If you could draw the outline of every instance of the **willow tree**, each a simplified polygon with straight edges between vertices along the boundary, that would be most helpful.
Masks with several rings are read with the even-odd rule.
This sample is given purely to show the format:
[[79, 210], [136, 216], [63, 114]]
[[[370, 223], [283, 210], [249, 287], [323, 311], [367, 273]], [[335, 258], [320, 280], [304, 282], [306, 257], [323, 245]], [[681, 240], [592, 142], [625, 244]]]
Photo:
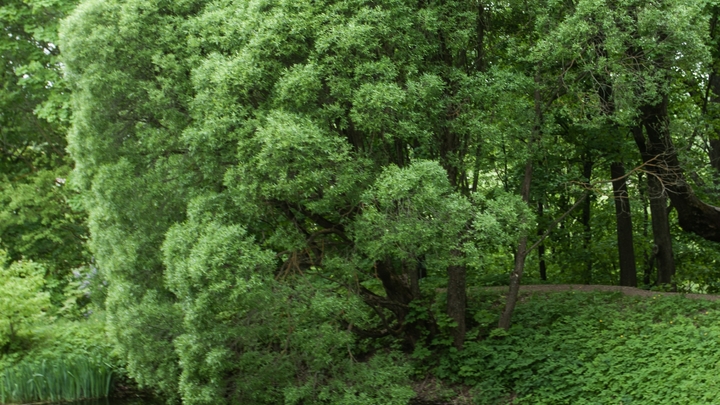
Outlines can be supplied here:
[[[459, 349], [465, 338], [465, 287], [467, 271], [481, 272], [485, 253], [505, 244], [532, 225], [528, 209], [516, 198], [480, 181], [480, 169], [488, 163], [482, 148], [500, 131], [517, 145], [533, 124], [528, 78], [490, 71], [487, 6], [460, 2], [436, 3], [348, 1], [187, 1], [181, 2], [92, 0], [84, 2], [66, 22], [62, 41], [68, 76], [74, 86], [74, 118], [69, 147], [77, 164], [75, 174], [90, 216], [91, 244], [97, 263], [111, 282], [107, 303], [112, 331], [133, 377], [170, 395], [179, 390], [186, 403], [244, 402], [275, 403], [283, 396], [297, 402], [322, 394], [319, 386], [333, 386], [322, 376], [337, 376], [342, 382], [365, 369], [349, 360], [348, 346], [355, 338], [397, 338], [405, 349], [429, 340], [444, 324]], [[419, 309], [423, 294], [445, 284], [448, 288], [445, 314]], [[387, 378], [365, 393], [387, 397], [379, 387], [394, 381]], [[340, 390], [351, 394], [363, 386], [355, 383]], [[399, 404], [408, 392], [395, 392]]]

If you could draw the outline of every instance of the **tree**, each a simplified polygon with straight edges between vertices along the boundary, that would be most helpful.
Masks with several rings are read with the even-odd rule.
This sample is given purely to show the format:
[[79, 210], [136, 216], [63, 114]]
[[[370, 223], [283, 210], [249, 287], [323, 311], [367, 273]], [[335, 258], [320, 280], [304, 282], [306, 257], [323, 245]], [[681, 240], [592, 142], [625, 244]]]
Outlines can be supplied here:
[[671, 83], [674, 78], [691, 75], [694, 68], [705, 61], [706, 53], [702, 21], [703, 13], [700, 5], [668, 1], [659, 4], [640, 2], [622, 5], [612, 2], [608, 5], [589, 4], [570, 10], [564, 20], [549, 37], [548, 41], [565, 43], [564, 47], [544, 48], [553, 53], [570, 53], [545, 58], [572, 61], [572, 68], [563, 71], [562, 82], [566, 84], [568, 93], [583, 101], [587, 107], [601, 114], [582, 118], [590, 122], [609, 119], [612, 126], [632, 133], [649, 175], [653, 226], [661, 283], [669, 283], [674, 268], [667, 216], [665, 198], [669, 197], [677, 211], [681, 227], [710, 239], [714, 238], [711, 229], [704, 227], [714, 221], [713, 209], [700, 201], [686, 182], [669, 131], [668, 104], [672, 89]]
[[3, 263], [0, 268], [0, 348], [4, 348], [6, 353], [13, 349], [17, 349], [19, 335], [26, 328], [46, 316], [50, 306], [50, 295], [42, 290], [44, 286], [45, 268], [33, 262], [15, 262], [7, 266], [7, 256], [3, 251], [0, 257]]
[[72, 163], [65, 152], [66, 144], [65, 136], [70, 118], [69, 91], [62, 76], [57, 35], [59, 21], [77, 4], [71, 0], [48, 1], [5, 1], [0, 7], [0, 25], [3, 31], [0, 42], [0, 248], [6, 251], [11, 260], [33, 260], [47, 267], [49, 280], [48, 287], [54, 291], [53, 299], [57, 304], [67, 277], [71, 270], [86, 264], [89, 259], [85, 245], [87, 234], [84, 223], [84, 217], [78, 210], [76, 195], [68, 184]]
[[[197, 318], [193, 308], [209, 311], [224, 304], [221, 299], [188, 290], [188, 282], [175, 279], [183, 274], [200, 274], [204, 268], [219, 272], [206, 282], [209, 289], [222, 284], [223, 274], [257, 275], [287, 299], [290, 310], [281, 310], [283, 300], [267, 300], [267, 312], [241, 318], [251, 330], [264, 330], [263, 322], [300, 311], [307, 300], [292, 298], [309, 281], [322, 297], [359, 296], [367, 305], [361, 322], [341, 315], [332, 336], [397, 337], [409, 351], [423, 337], [417, 320], [408, 320], [409, 307], [422, 301], [419, 261], [427, 268], [427, 286], [448, 285], [447, 313], [456, 348], [464, 344], [466, 273], [482, 271], [484, 251], [496, 249], [484, 232], [501, 242], [528, 230], [528, 210], [493, 184], [480, 183], [480, 169], [488, 163], [478, 151], [498, 139], [483, 134], [512, 121], [503, 131], [507, 143], [520, 143], [531, 121], [524, 117], [527, 100], [506, 91], [523, 92], [528, 82], [503, 72], [483, 73], [489, 62], [486, 5], [460, 3], [427, 5], [344, 1], [204, 2], [161, 3], [105, 1], [85, 1], [65, 23], [61, 41], [75, 105], [69, 143], [89, 220], [96, 264], [111, 280], [107, 303], [113, 335], [133, 377], [172, 396], [180, 384], [187, 400], [194, 386], [240, 369], [189, 370], [179, 364], [209, 362], [211, 352], [193, 343], [205, 336], [248, 361], [252, 353], [218, 337], [239, 318], [222, 318], [208, 325]], [[258, 268], [229, 259], [223, 264], [197, 254], [214, 231], [201, 231], [212, 222], [229, 239], [212, 242], [231, 252], [234, 235], [244, 234], [241, 250], [272, 258]], [[262, 355], [279, 359], [305, 344], [289, 337], [291, 346], [268, 345]], [[191, 400], [195, 402], [229, 400], [221, 388]], [[198, 267], [183, 271], [180, 263], [202, 259]], [[486, 106], [496, 102], [509, 107], [486, 113]], [[477, 90], [496, 74], [498, 86]], [[247, 307], [239, 296], [226, 309]], [[183, 228], [197, 236], [180, 238]], [[429, 316], [428, 329], [438, 328]]]
[[[511, 293], [501, 326], [508, 327], [528, 253], [537, 243], [528, 236], [537, 228], [530, 207], [543, 206], [542, 239], [554, 232], [543, 257], [583, 263], [568, 278], [597, 281], [599, 254], [576, 254], [577, 248], [632, 235], [620, 162], [644, 159], [644, 170], [668, 190], [682, 186], [681, 177], [656, 161], [677, 166], [670, 152], [669, 101], [674, 94], [670, 78], [690, 72], [703, 58], [699, 8], [675, 2], [581, 2], [574, 6], [557, 3], [516, 3], [321, 1], [152, 1], [90, 0], [83, 2], [63, 26], [61, 42], [75, 104], [68, 147], [76, 164], [73, 175], [89, 215], [92, 250], [98, 266], [111, 282], [107, 303], [113, 336], [137, 381], [192, 403], [243, 401], [276, 402], [282, 398], [320, 398], [316, 386], [330, 382], [315, 375], [349, 376], [361, 369], [327, 364], [347, 364], [353, 342], [369, 338], [395, 340], [405, 351], [430, 342], [440, 333], [449, 333], [456, 349], [463, 348], [467, 325], [466, 283], [488, 273], [492, 254], [509, 263], [508, 245], [517, 243]], [[610, 166], [613, 174], [618, 226], [608, 227], [613, 214], [597, 198], [579, 197], [568, 184], [593, 182], [593, 168]], [[633, 253], [620, 251], [623, 284], [634, 284]], [[666, 213], [653, 212], [658, 239], [669, 237]], [[437, 287], [447, 287], [447, 303], [440, 313], [431, 310]], [[634, 129], [641, 153], [624, 153]], [[653, 193], [653, 207], [667, 209], [659, 193]], [[256, 399], [243, 385], [266, 388]], [[278, 364], [276, 376], [261, 365]], [[320, 339], [319, 349], [308, 350], [313, 339]], [[558, 231], [562, 218], [574, 219]], [[258, 368], [258, 376], [242, 377]]]

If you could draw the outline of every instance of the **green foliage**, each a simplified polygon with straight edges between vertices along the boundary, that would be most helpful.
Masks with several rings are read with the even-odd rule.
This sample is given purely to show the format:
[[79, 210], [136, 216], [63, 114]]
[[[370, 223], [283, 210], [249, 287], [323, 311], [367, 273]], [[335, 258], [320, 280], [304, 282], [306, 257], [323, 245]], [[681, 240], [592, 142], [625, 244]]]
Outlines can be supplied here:
[[[340, 400], [339, 388], [321, 394], [323, 385], [344, 384], [348, 393], [369, 387], [355, 381], [375, 366], [394, 370], [396, 366], [378, 359], [371, 368], [351, 362], [356, 341], [348, 325], [374, 329], [382, 318], [362, 305], [356, 290], [376, 282], [374, 260], [401, 261], [426, 255], [440, 284], [452, 249], [477, 248], [467, 235], [474, 221], [491, 235], [519, 233], [509, 208], [498, 226], [490, 223], [491, 208], [474, 217], [465, 170], [471, 162], [460, 151], [460, 143], [480, 143], [477, 118], [485, 97], [469, 90], [479, 74], [468, 59], [456, 65], [445, 61], [445, 34], [453, 34], [453, 54], [460, 54], [459, 44], [475, 41], [471, 35], [454, 37], [459, 26], [470, 33], [475, 25], [471, 11], [456, 19], [451, 7], [429, 6], [417, 14], [418, 4], [402, 2], [295, 1], [245, 2], [86, 0], [64, 23], [60, 38], [75, 103], [68, 147], [76, 162], [74, 179], [88, 213], [94, 262], [109, 283], [106, 303], [110, 333], [132, 377], [172, 398], [179, 393], [189, 403], [247, 402], [270, 403], [282, 399], [284, 388], [312, 387], [295, 396], [307, 402]], [[396, 386], [405, 374], [386, 386], [393, 397], [403, 398], [408, 392]], [[439, 147], [448, 132], [459, 134], [453, 145]], [[449, 121], [447, 111], [464, 106]], [[512, 136], [527, 129], [518, 124]]]
[[[409, 397], [403, 360], [393, 353], [375, 353], [367, 363], [352, 359], [371, 345], [355, 335], [416, 334], [418, 358], [432, 359], [432, 349], [445, 350], [452, 325], [435, 293], [446, 284], [447, 265], [462, 264], [470, 271], [468, 281], [494, 281], [508, 272], [518, 236], [536, 234], [534, 210], [512, 193], [527, 161], [536, 162], [532, 201], [547, 204], [541, 227], [573, 205], [573, 183], [586, 182], [577, 163], [592, 158], [594, 165], [638, 157], [627, 152], [626, 130], [635, 122], [639, 102], [655, 101], [669, 92], [668, 79], [690, 78], [708, 62], [700, 3], [627, 1], [615, 4], [584, 0], [572, 7], [562, 2], [506, 3], [337, 0], [207, 1], [86, 0], [64, 21], [60, 40], [74, 107], [67, 146], [76, 164], [71, 180], [88, 215], [92, 253], [101, 279], [107, 279], [108, 330], [131, 377], [169, 398], [193, 404], [226, 403], [401, 403]], [[436, 374], [498, 393], [513, 391], [529, 402], [536, 355], [520, 330], [489, 332], [496, 308], [484, 308], [471, 314], [478, 327], [468, 336], [491, 337], [443, 360]], [[547, 258], [556, 279], [577, 280], [579, 263], [589, 264], [598, 280], [615, 280], [611, 208], [600, 197], [589, 200], [594, 213], [590, 231], [576, 214], [547, 240]], [[49, 188], [50, 172], [0, 195], [13, 207], [15, 234], [35, 243], [16, 252], [53, 251], [39, 242], [68, 240], [58, 230], [82, 223], [65, 210], [47, 209], [32, 217], [19, 196], [35, 186], [32, 201], [58, 201], [61, 188]], [[422, 263], [429, 271], [421, 286], [431, 309], [412, 301], [408, 278]], [[599, 77], [613, 82], [616, 109], [610, 118], [599, 102]], [[535, 325], [558, 345], [564, 342], [550, 330], [570, 330], [556, 319]], [[412, 331], [403, 322], [422, 320], [438, 330]], [[45, 223], [56, 225], [47, 235], [21, 232]], [[588, 353], [600, 352], [599, 343], [585, 336]], [[578, 250], [578, 241], [591, 238], [587, 253]], [[646, 58], [627, 57], [635, 46]], [[561, 318], [565, 309], [547, 309]], [[682, 99], [688, 90], [672, 93]]]
[[0, 250], [0, 301], [0, 346], [6, 349], [13, 349], [18, 342], [18, 338], [28, 333], [31, 326], [41, 320], [49, 320], [50, 301], [48, 293], [43, 291], [45, 270], [42, 266], [31, 262], [15, 262], [9, 265], [2, 264], [7, 257]]
[[8, 403], [42, 401], [56, 401], [107, 396], [112, 385], [111, 379], [126, 374], [115, 357], [111, 355], [111, 347], [106, 333], [104, 313], [99, 312], [81, 320], [68, 320], [62, 317], [50, 323], [46, 317], [45, 322], [31, 325], [26, 333], [25, 346], [0, 356], [0, 392], [3, 396], [0, 403]]
[[581, 293], [569, 292], [534, 296], [518, 306], [512, 329], [502, 334], [491, 333], [481, 340], [467, 343], [463, 352], [451, 352], [441, 359], [434, 373], [442, 378], [474, 386], [478, 403], [501, 403], [506, 396], [516, 396], [515, 403], [550, 404], [640, 403], [677, 404], [712, 403], [718, 394], [716, 373], [707, 371], [716, 369], [719, 360], [716, 342], [720, 332], [716, 322], [720, 309], [715, 302], [690, 300], [679, 297], [630, 298], [616, 293]]
[[374, 183], [363, 195], [363, 213], [353, 225], [353, 237], [359, 250], [373, 260], [382, 260], [389, 257], [405, 260], [414, 259], [426, 254], [430, 267], [440, 269], [446, 267], [450, 258], [451, 250], [460, 248], [462, 243], [462, 234], [469, 225], [472, 213], [471, 205], [467, 199], [457, 193], [453, 193], [445, 171], [438, 163], [430, 161], [418, 161], [403, 169], [393, 166], [387, 167]]
[[403, 360], [403, 356], [396, 353], [377, 353], [368, 362], [360, 363], [349, 360], [336, 365], [335, 373], [339, 377], [322, 384], [318, 380], [308, 382], [302, 386], [287, 389], [285, 393], [285, 403], [289, 405], [301, 404], [306, 402], [321, 404], [358, 405], [372, 405], [380, 402], [393, 405], [405, 405], [416, 393], [410, 388], [407, 379], [411, 369]]
[[327, 290], [321, 278], [314, 283], [302, 280], [290, 284], [277, 282], [272, 272], [275, 259], [271, 252], [261, 249], [243, 229], [236, 225], [223, 225], [206, 212], [191, 212], [187, 223], [173, 227], [168, 234], [164, 249], [167, 266], [167, 283], [180, 300], [178, 306], [183, 309], [184, 332], [174, 341], [183, 367], [179, 385], [183, 401], [190, 404], [215, 404], [220, 402], [256, 404], [277, 403], [284, 399], [289, 403], [323, 403], [368, 404], [381, 398], [398, 404], [405, 403], [414, 393], [404, 386], [409, 369], [397, 363], [397, 359], [380, 355], [369, 363], [353, 362], [351, 351], [355, 344], [353, 335], [334, 320], [335, 314], [346, 313], [349, 318], [361, 323], [363, 315], [354, 297]]
[[68, 188], [67, 183], [72, 164], [65, 151], [66, 144], [65, 135], [71, 114], [69, 110], [69, 92], [61, 71], [57, 33], [59, 20], [73, 9], [76, 0], [14, 0], [4, 2], [0, 7], [0, 25], [4, 33], [0, 40], [0, 111], [0, 204], [0, 247], [6, 251], [12, 260], [31, 260], [44, 263], [49, 272], [49, 281], [59, 285], [50, 287], [54, 292], [53, 300], [57, 301], [62, 290], [64, 274], [88, 261], [83, 243], [87, 235], [82, 218], [73, 207], [74, 193]]
[[0, 403], [54, 402], [69, 401], [90, 398], [103, 398], [109, 396], [113, 376], [113, 372], [110, 366], [101, 359], [95, 359], [83, 357], [63, 360], [32, 362], [25, 361], [4, 369], [0, 375]]
[[49, 169], [40, 169], [26, 176], [15, 178], [16, 174], [4, 173], [0, 179], [0, 244], [7, 252], [10, 258], [16, 260], [31, 260], [41, 263], [47, 268], [48, 288], [53, 294], [52, 300], [57, 305], [61, 299], [62, 289], [66, 284], [65, 278], [70, 272], [86, 263], [89, 259], [85, 243], [87, 236], [87, 231], [84, 225], [84, 215], [72, 207], [78, 195], [68, 186], [70, 167], [63, 162], [59, 165]]
[[125, 295], [121, 292], [132, 291], [132, 286], [115, 281], [114, 286], [109, 293], [108, 302], [107, 328], [110, 341], [114, 343], [115, 350], [120, 357], [120, 363], [124, 365], [127, 372], [142, 388], [151, 388], [162, 394], [169, 402], [177, 399], [177, 384], [180, 372], [177, 355], [172, 341], [182, 332], [182, 316], [179, 308], [167, 302], [167, 298], [153, 290], [146, 292], [138, 302], [132, 294]]

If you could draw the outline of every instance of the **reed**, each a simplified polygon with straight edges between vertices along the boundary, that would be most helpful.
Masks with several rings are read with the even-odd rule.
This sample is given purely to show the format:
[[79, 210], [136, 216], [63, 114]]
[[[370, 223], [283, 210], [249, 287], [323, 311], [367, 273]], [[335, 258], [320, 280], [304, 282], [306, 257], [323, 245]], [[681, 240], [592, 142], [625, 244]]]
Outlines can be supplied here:
[[113, 373], [111, 366], [98, 359], [78, 358], [45, 360], [39, 362], [21, 362], [0, 372], [0, 404], [10, 404], [40, 402], [58, 402], [92, 398], [103, 398], [109, 395], [112, 383]]

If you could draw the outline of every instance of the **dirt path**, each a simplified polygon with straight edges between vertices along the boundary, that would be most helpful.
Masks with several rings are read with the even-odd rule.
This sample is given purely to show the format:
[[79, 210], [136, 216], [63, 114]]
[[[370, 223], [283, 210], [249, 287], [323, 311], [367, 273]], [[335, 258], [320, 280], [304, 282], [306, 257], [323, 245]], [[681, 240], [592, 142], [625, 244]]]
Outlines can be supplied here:
[[[698, 294], [687, 294], [668, 292], [651, 291], [630, 287], [602, 285], [562, 284], [556, 285], [549, 284], [545, 285], [521, 285], [519, 293], [546, 292], [576, 291], [587, 292], [595, 291], [612, 292], [620, 292], [626, 295], [647, 297], [658, 296], [682, 296], [692, 299], [701, 299], [714, 301], [720, 299], [720, 295]], [[508, 290], [508, 286], [501, 286], [497, 287], [480, 287], [482, 290], [503, 292]]]

